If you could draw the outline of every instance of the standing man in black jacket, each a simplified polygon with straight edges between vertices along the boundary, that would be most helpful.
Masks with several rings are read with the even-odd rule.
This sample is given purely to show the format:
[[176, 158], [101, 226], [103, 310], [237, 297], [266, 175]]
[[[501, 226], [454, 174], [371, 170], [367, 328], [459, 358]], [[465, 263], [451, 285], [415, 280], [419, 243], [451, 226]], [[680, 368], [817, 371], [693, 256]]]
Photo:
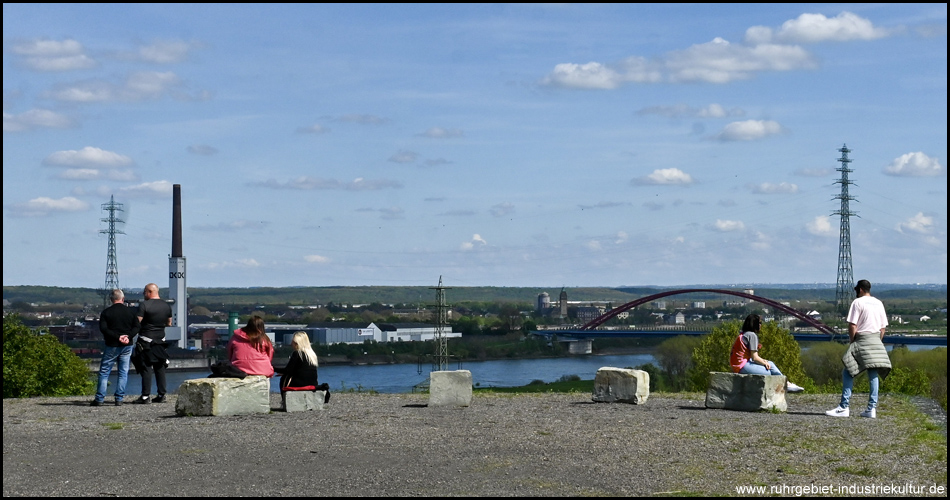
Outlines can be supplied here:
[[[159, 403], [165, 402], [166, 388], [165, 372], [168, 361], [165, 338], [165, 327], [172, 325], [172, 310], [168, 303], [159, 298], [159, 287], [154, 283], [149, 283], [144, 290], [144, 300], [139, 306], [137, 315], [141, 325], [139, 338], [135, 348], [134, 363], [142, 378], [142, 394], [134, 403], [145, 404], [152, 402]], [[155, 376], [157, 396], [150, 400], [152, 372]]]
[[140, 329], [140, 322], [134, 312], [124, 304], [124, 292], [120, 289], [115, 289], [109, 294], [112, 305], [101, 312], [99, 323], [100, 331], [104, 337], [105, 345], [100, 365], [97, 390], [92, 406], [101, 406], [104, 401], [113, 364], [117, 365], [117, 383], [114, 395], [116, 406], [120, 406], [123, 400], [129, 373], [130, 360], [133, 350], [132, 340], [138, 333]]

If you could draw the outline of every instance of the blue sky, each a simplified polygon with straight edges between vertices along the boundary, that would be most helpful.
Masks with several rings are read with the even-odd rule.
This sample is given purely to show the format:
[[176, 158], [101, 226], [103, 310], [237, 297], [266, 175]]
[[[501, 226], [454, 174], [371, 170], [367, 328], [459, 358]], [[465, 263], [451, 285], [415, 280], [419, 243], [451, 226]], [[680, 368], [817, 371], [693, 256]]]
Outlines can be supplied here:
[[164, 282], [171, 250], [172, 185], [182, 185], [184, 250], [190, 287], [408, 285], [487, 286], [549, 287], [755, 283], [835, 283], [838, 257], [838, 148], [847, 143], [851, 159], [851, 236], [855, 278], [887, 283], [947, 283], [947, 4], [381, 5], [91, 5], [3, 4], [3, 285], [103, 286], [108, 244], [101, 206], [113, 197], [126, 208], [116, 249], [121, 287]]

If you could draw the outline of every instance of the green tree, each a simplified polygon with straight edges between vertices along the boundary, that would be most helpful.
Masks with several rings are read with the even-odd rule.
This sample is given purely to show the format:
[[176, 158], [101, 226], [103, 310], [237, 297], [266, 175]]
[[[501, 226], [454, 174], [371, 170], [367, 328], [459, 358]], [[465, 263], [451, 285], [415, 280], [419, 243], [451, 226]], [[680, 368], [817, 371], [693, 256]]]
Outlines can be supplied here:
[[41, 335], [32, 331], [23, 324], [18, 315], [3, 317], [2, 357], [3, 361], [3, 397], [65, 396], [91, 394], [94, 387], [90, 373], [85, 363], [53, 335]]
[[[707, 391], [709, 372], [730, 372], [729, 359], [733, 343], [740, 333], [741, 321], [736, 320], [722, 323], [702, 338], [700, 344], [694, 351], [692, 368], [689, 373], [691, 390], [703, 392]], [[763, 358], [774, 362], [788, 379], [810, 390], [814, 390], [814, 383], [806, 374], [801, 361], [801, 348], [789, 331], [780, 327], [773, 322], [762, 323], [759, 337], [762, 348], [759, 353]]]
[[681, 391], [687, 389], [690, 385], [687, 376], [693, 365], [693, 353], [702, 341], [701, 337], [681, 335], [676, 337], [665, 340], [657, 347], [654, 355], [663, 371], [670, 390], [674, 391]]

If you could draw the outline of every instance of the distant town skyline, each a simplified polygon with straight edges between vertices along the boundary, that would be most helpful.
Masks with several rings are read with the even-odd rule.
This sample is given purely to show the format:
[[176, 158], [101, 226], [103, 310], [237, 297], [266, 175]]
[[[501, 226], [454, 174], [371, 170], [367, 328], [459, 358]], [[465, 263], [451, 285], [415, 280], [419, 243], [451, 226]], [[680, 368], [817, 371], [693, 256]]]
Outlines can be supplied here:
[[118, 279], [122, 288], [166, 287], [172, 227], [172, 184], [182, 186], [183, 249], [190, 288], [322, 286], [434, 286], [441, 277], [445, 286], [575, 287], [680, 286], [703, 284], [835, 284], [838, 253], [838, 148], [851, 148], [851, 235], [854, 278], [889, 284], [947, 283], [947, 45], [945, 4], [4, 4], [4, 119], [3, 178], [4, 284], [101, 288], [108, 258], [102, 203], [123, 203], [121, 234], [116, 238]]

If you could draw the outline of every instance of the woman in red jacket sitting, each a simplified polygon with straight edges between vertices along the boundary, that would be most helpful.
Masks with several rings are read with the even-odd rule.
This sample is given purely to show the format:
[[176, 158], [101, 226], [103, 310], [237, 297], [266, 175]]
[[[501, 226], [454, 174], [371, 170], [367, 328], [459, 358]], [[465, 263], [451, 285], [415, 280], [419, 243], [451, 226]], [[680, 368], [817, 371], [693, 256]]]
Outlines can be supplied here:
[[231, 364], [249, 375], [262, 375], [268, 377], [274, 376], [275, 371], [272, 364], [274, 352], [273, 344], [265, 332], [265, 326], [262, 318], [258, 316], [251, 316], [244, 328], [235, 331], [227, 347], [227, 353]]

